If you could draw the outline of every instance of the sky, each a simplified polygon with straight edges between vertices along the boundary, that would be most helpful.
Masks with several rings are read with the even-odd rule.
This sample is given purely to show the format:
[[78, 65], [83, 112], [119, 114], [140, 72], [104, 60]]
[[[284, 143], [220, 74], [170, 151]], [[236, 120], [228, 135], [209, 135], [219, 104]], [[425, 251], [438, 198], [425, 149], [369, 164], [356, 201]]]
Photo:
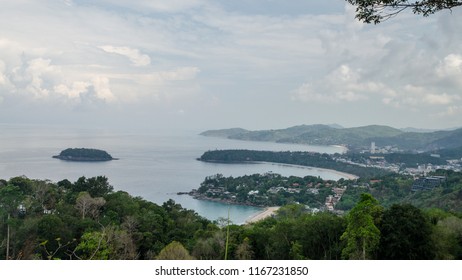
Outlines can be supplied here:
[[91, 127], [135, 128], [152, 130], [169, 128], [174, 130], [189, 129], [200, 130], [239, 127], [250, 129], [275, 129], [304, 124], [337, 124], [347, 127], [377, 124], [403, 128], [447, 128], [462, 127], [462, 7], [423, 18], [406, 11], [379, 25], [364, 24], [355, 19], [355, 9], [344, 0], [232, 0], [16, 0], [3, 0], [0, 12], [0, 123], [61, 125]]

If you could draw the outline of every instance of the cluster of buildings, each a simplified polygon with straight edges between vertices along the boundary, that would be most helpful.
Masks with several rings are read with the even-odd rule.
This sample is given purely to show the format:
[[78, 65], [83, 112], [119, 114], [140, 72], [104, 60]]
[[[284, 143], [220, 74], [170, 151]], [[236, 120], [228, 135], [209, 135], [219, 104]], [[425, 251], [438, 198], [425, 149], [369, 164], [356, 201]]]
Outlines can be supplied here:
[[462, 172], [462, 159], [460, 160], [448, 160], [446, 165], [442, 165], [422, 164], [415, 168], [406, 168], [402, 173], [406, 174], [415, 175], [425, 175], [430, 172], [435, 171], [439, 169], [447, 170], [451, 170], [457, 172]]
[[400, 165], [396, 164], [388, 163], [383, 156], [371, 156], [362, 163], [356, 162], [352, 160], [341, 157], [335, 158], [336, 161], [353, 165], [364, 167], [368, 167], [384, 169], [390, 171], [397, 173], [400, 171]]
[[415, 180], [411, 189], [411, 190], [415, 192], [418, 191], [427, 190], [431, 190], [434, 188], [439, 186], [446, 181], [446, 177], [444, 176], [427, 176], [429, 177], [424, 177], [418, 178]]
[[300, 193], [301, 189], [299, 188], [290, 188], [282, 187], [278, 186], [280, 187], [272, 187], [266, 191], [269, 193], [274, 194], [281, 192], [285, 192], [293, 194], [298, 193]]
[[334, 211], [335, 207], [336, 204], [338, 203], [348, 187], [344, 186], [342, 187], [336, 187], [332, 188], [332, 190], [334, 194], [327, 197], [326, 196], [325, 206], [328, 211]]
[[364, 150], [360, 152], [364, 153], [379, 154], [384, 154], [400, 152], [401, 150], [396, 147], [392, 146], [378, 147], [376, 146], [375, 142], [371, 142], [371, 145], [369, 150]]
[[[407, 167], [403, 169], [402, 164], [398, 163], [388, 163], [383, 155], [386, 154], [401, 152], [403, 151], [393, 146], [377, 147], [375, 142], [371, 142], [370, 148], [361, 151], [362, 154], [371, 154], [368, 156], [362, 158], [362, 163], [341, 157], [335, 158], [336, 161], [363, 167], [369, 167], [378, 168], [397, 173], [419, 176], [424, 175], [425, 177], [427, 173], [440, 169], [447, 170], [452, 170], [458, 172], [462, 172], [462, 159], [457, 159], [447, 160], [446, 164], [436, 165], [429, 163], [419, 165], [415, 167]], [[430, 156], [437, 158], [441, 158], [439, 154], [431, 154]]]

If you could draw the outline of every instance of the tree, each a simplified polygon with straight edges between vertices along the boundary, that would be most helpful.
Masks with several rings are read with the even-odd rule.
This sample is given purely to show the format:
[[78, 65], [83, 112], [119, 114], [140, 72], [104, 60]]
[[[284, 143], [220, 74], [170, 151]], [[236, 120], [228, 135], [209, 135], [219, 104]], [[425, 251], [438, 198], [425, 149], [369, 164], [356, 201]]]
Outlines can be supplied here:
[[61, 258], [65, 256], [62, 251], [68, 245], [73, 242], [71, 235], [71, 233], [66, 224], [62, 221], [58, 215], [44, 215], [38, 222], [36, 226], [37, 238], [37, 242], [40, 242], [40, 246], [42, 249], [42, 257], [49, 258], [47, 259]]
[[435, 259], [462, 259], [462, 219], [454, 216], [450, 216], [441, 220], [440, 220], [434, 228], [432, 233], [432, 237], [435, 249]]
[[10, 259], [10, 246], [11, 226], [12, 222], [11, 220], [11, 216], [16, 213], [21, 202], [23, 201], [24, 197], [23, 193], [19, 186], [8, 185], [0, 188], [0, 214], [6, 214], [6, 223], [7, 227], [6, 240], [6, 259]]
[[160, 251], [159, 255], [157, 257], [158, 260], [190, 260], [194, 259], [184, 247], [180, 242], [174, 241], [173, 241]]
[[407, 9], [411, 9], [413, 13], [425, 16], [425, 17], [442, 10], [450, 10], [456, 7], [462, 6], [462, 0], [424, 0], [420, 1], [398, 0], [345, 0], [356, 7], [356, 18], [366, 23], [372, 23], [377, 24], [394, 16]]
[[212, 234], [212, 236], [204, 239], [198, 239], [193, 249], [193, 256], [197, 258], [202, 260], [206, 259], [207, 260], [211, 260], [215, 259], [216, 260], [223, 259], [225, 248], [225, 234], [221, 231], [217, 231]]
[[295, 241], [291, 243], [291, 246], [290, 253], [289, 253], [291, 258], [295, 260], [301, 260], [305, 259], [303, 255], [303, 246], [298, 242], [300, 241]]
[[107, 235], [103, 232], [96, 231], [92, 232], [88, 232], [83, 235], [81, 241], [75, 249], [74, 254], [77, 258], [87, 260], [108, 260], [109, 258], [110, 252], [107, 240]]
[[103, 196], [113, 191], [113, 187], [109, 184], [108, 178], [104, 176], [100, 176], [89, 178], [87, 179], [86, 177], [82, 176], [74, 183], [73, 187], [73, 191], [76, 192], [87, 192], [92, 196], [94, 197]]
[[393, 260], [432, 259], [434, 254], [431, 242], [431, 235], [432, 231], [430, 222], [425, 217], [421, 210], [409, 204], [401, 205], [396, 204], [384, 211], [380, 225], [381, 237], [380, 241], [379, 258]]
[[250, 243], [250, 239], [247, 237], [245, 237], [241, 244], [238, 245], [235, 252], [235, 258], [239, 260], [250, 260], [253, 258], [254, 254]]
[[303, 255], [308, 259], [340, 259], [343, 246], [342, 248], [343, 242], [339, 239], [346, 228], [345, 220], [343, 217], [328, 213], [321, 212], [313, 215], [307, 214], [296, 222], [298, 226], [297, 233], [297, 238], [304, 249]]
[[341, 238], [348, 243], [342, 252], [343, 257], [347, 259], [370, 259], [378, 248], [380, 237], [380, 232], [376, 224], [379, 224], [382, 208], [379, 204], [378, 201], [369, 194], [363, 193], [358, 204], [347, 214], [347, 227]]
[[100, 197], [93, 198], [89, 193], [85, 192], [81, 192], [78, 197], [76, 201], [75, 208], [81, 213], [82, 217], [84, 220], [87, 214], [91, 216], [93, 218], [97, 218], [99, 214], [100, 208], [104, 205], [106, 201], [105, 202], [104, 198]]

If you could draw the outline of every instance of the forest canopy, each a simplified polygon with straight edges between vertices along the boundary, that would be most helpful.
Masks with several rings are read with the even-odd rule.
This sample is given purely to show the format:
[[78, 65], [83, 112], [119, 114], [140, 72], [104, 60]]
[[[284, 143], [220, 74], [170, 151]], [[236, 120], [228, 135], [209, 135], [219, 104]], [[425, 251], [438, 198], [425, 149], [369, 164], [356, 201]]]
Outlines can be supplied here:
[[[94, 260], [169, 259], [197, 259], [201, 260], [244, 259], [273, 260], [288, 259], [462, 259], [462, 221], [460, 213], [446, 211], [439, 209], [422, 209], [406, 203], [384, 206], [370, 194], [362, 194], [350, 212], [345, 215], [337, 215], [327, 212], [309, 213], [303, 204], [286, 204], [277, 211], [276, 215], [252, 224], [236, 225], [232, 224], [228, 226], [226, 218], [210, 221], [170, 200], [160, 205], [133, 196], [123, 191], [115, 191], [105, 176], [88, 178], [82, 177], [74, 182], [65, 179], [56, 183], [46, 180], [38, 180], [25, 177], [15, 177], [8, 180], [0, 180], [0, 259], [90, 259]], [[451, 182], [457, 178], [448, 178], [449, 185], [461, 181]]]

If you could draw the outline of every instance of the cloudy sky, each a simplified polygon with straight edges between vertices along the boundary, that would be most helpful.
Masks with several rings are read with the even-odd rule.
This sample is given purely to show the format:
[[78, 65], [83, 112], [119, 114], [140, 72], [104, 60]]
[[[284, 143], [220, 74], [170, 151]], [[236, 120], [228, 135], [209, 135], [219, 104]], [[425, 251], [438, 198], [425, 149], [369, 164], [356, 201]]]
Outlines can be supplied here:
[[354, 19], [354, 8], [342, 0], [168, 0], [3, 0], [0, 12], [0, 123], [35, 123], [76, 125], [94, 127], [201, 129], [240, 127], [251, 129], [282, 128], [300, 124], [335, 123], [348, 127], [375, 124], [390, 125], [396, 127], [441, 128], [462, 127], [462, 8], [425, 18], [406, 13], [378, 25], [365, 25]]

